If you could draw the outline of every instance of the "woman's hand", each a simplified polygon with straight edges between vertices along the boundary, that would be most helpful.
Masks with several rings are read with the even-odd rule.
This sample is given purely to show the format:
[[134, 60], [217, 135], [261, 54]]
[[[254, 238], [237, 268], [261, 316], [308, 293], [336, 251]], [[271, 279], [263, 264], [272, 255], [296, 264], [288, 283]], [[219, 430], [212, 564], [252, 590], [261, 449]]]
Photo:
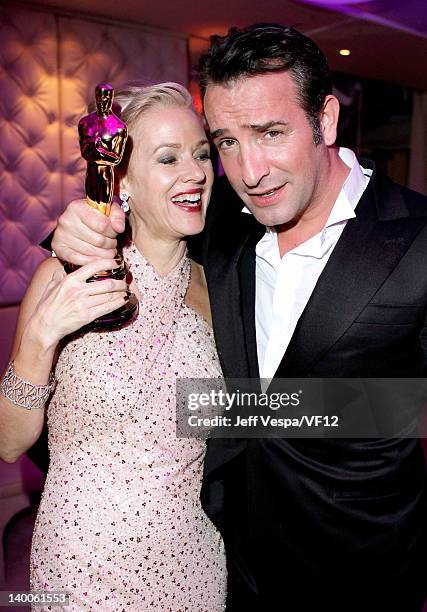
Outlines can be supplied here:
[[59, 259], [78, 265], [84, 265], [96, 258], [107, 258], [114, 257], [117, 245], [116, 234], [125, 231], [125, 214], [117, 203], [113, 201], [110, 213], [108, 217], [88, 205], [84, 199], [71, 201], [59, 219], [52, 241], [52, 247]]
[[127, 285], [125, 280], [106, 279], [87, 283], [86, 280], [101, 271], [115, 268], [118, 264], [112, 259], [100, 259], [92, 262], [67, 275], [63, 269], [56, 270], [46, 288], [32, 316], [29, 320], [25, 334], [26, 338], [35, 342], [44, 350], [48, 351], [54, 349], [62, 338], [100, 317], [122, 306], [127, 300]]

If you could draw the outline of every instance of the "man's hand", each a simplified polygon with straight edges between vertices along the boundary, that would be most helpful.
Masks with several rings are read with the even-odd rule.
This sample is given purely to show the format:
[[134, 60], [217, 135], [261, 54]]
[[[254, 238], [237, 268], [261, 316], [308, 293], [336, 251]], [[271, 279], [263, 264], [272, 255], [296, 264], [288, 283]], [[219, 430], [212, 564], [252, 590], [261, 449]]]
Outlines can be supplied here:
[[52, 247], [59, 259], [78, 265], [84, 265], [98, 258], [107, 259], [115, 258], [117, 244], [116, 235], [124, 231], [125, 225], [125, 214], [115, 201], [112, 205], [109, 218], [88, 205], [86, 200], [74, 200], [69, 204], [64, 212], [59, 218], [57, 227], [52, 240]]

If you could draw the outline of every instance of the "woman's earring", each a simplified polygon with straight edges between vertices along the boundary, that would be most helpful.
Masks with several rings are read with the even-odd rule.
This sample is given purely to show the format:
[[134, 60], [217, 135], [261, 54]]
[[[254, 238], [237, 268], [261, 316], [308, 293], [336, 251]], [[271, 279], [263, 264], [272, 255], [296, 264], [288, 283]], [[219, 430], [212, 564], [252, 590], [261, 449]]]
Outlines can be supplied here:
[[119, 198], [120, 196], [122, 210], [126, 213], [130, 210], [129, 202], [128, 202], [130, 197], [128, 193], [125, 191], [120, 191]]

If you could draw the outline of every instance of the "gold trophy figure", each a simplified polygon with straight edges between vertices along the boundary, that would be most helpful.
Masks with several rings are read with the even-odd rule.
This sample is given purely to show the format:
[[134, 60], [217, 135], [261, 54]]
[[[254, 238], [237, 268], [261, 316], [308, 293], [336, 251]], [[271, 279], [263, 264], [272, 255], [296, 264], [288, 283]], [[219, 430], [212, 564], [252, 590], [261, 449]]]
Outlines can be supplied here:
[[123, 156], [128, 134], [126, 125], [112, 112], [113, 92], [112, 86], [107, 83], [100, 83], [95, 88], [96, 111], [82, 118], [79, 122], [78, 128], [80, 141], [81, 156], [87, 161], [87, 169], [85, 185], [88, 204], [109, 217], [114, 187], [114, 172], [113, 167], [120, 163]]
[[[122, 159], [128, 135], [126, 124], [112, 111], [112, 105], [114, 93], [112, 86], [107, 83], [100, 83], [95, 87], [96, 110], [80, 120], [78, 127], [81, 153], [83, 158], [87, 161], [87, 168], [85, 184], [87, 203], [94, 208], [109, 217], [114, 189], [114, 168]], [[116, 327], [125, 322], [131, 320], [136, 313], [138, 303], [134, 294], [130, 294], [128, 301], [120, 308], [94, 321], [90, 326], [95, 328]], [[128, 268], [120, 252], [116, 257], [118, 267], [113, 270], [108, 270], [98, 273], [86, 282], [102, 281], [107, 278], [124, 279], [128, 272]], [[66, 271], [71, 272], [75, 267], [70, 264], [65, 264]]]

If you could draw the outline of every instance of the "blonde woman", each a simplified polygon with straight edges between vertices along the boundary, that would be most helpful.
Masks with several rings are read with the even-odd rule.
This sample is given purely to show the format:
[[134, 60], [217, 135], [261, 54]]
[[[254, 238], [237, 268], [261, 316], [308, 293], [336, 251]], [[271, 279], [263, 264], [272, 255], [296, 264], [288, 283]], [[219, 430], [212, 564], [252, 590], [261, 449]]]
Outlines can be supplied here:
[[[41, 432], [44, 418], [42, 406], [50, 390], [48, 377], [55, 371], [56, 388], [47, 409], [50, 466], [34, 530], [31, 560], [31, 589], [70, 592], [69, 610], [182, 610], [215, 612], [224, 608], [226, 573], [221, 538], [200, 507], [199, 496], [205, 447], [200, 440], [175, 439], [175, 378], [180, 377], [213, 377], [221, 374], [211, 331], [209, 305], [203, 272], [187, 255], [186, 237], [202, 231], [213, 179], [207, 139], [188, 92], [178, 84], [169, 83], [146, 87], [134, 86], [116, 92], [115, 100], [122, 108], [122, 119], [127, 123], [132, 144], [130, 156], [120, 174], [120, 189], [129, 196], [131, 240], [123, 249], [133, 278], [129, 288], [140, 300], [140, 313], [133, 323], [117, 331], [69, 335], [83, 325], [123, 304], [128, 286], [122, 281], [85, 282], [94, 272], [113, 266], [112, 260], [89, 263], [66, 277], [59, 261], [52, 257], [37, 269], [22, 305], [12, 358], [0, 400], [0, 445], [2, 458], [11, 462], [33, 444]], [[17, 404], [13, 390], [26, 380], [37, 396], [30, 411]]]

